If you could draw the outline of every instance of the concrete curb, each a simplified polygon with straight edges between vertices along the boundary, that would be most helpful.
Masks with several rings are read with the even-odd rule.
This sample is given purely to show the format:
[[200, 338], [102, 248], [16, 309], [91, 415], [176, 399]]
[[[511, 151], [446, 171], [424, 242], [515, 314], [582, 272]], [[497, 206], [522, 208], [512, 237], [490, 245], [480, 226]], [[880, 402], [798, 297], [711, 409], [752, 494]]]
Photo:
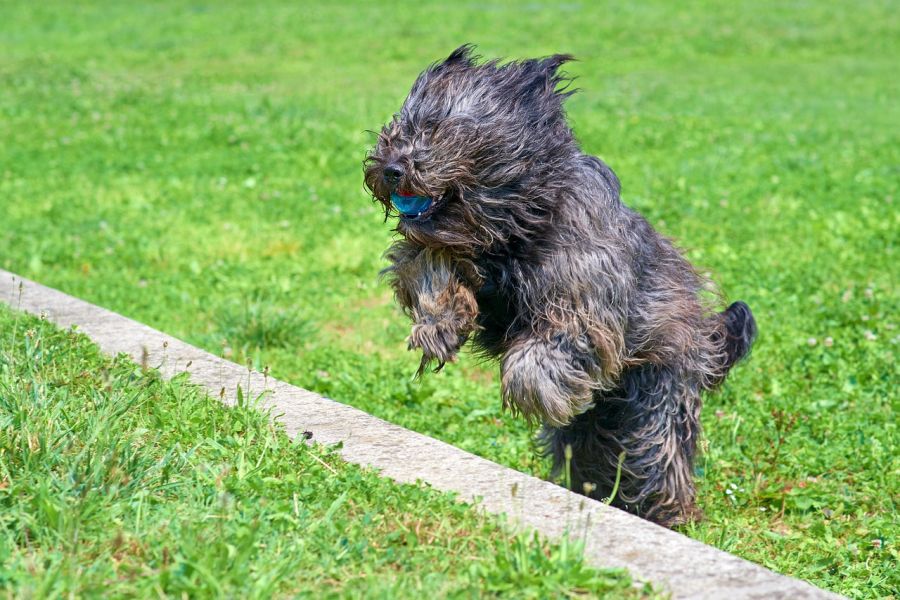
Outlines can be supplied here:
[[670, 592], [676, 598], [792, 598], [840, 598], [800, 580], [782, 576], [757, 565], [536, 478], [499, 465], [432, 438], [386, 422], [364, 412], [229, 362], [135, 321], [0, 269], [0, 300], [9, 306], [45, 317], [63, 328], [74, 325], [109, 354], [123, 353], [159, 369], [165, 378], [187, 371], [192, 381], [209, 389], [212, 395], [233, 405], [239, 385], [251, 398], [267, 390], [265, 402], [292, 436], [311, 431], [316, 442], [327, 444], [342, 442], [341, 454], [346, 461], [378, 469], [383, 475], [400, 482], [422, 481], [441, 491], [457, 492], [463, 500], [476, 501], [487, 512], [507, 514], [516, 525], [534, 528], [547, 537], [557, 539], [569, 532], [585, 541], [585, 557], [593, 566], [627, 568], [633, 576]]

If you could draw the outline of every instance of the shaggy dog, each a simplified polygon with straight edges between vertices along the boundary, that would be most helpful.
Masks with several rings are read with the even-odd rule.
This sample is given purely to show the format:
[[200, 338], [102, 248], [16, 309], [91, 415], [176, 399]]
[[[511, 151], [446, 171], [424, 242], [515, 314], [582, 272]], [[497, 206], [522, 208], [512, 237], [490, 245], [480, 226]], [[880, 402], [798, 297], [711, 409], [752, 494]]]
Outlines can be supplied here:
[[486, 355], [501, 359], [503, 406], [544, 423], [542, 438], [558, 472], [565, 470], [574, 490], [597, 498], [610, 495], [618, 473], [622, 478], [613, 504], [668, 527], [698, 518], [692, 470], [700, 428], [701, 392], [719, 386], [732, 366], [748, 353], [757, 329], [747, 304], [737, 302], [717, 314], [702, 299], [710, 286], [670, 242], [619, 200], [620, 181], [602, 160], [583, 154], [567, 123], [563, 107], [568, 80], [558, 68], [573, 57], [566, 55], [507, 63], [478, 61], [467, 44], [424, 71], [415, 82], [399, 114], [383, 128], [365, 164], [365, 185], [384, 207], [386, 218], [397, 216], [399, 237], [387, 252], [387, 274], [398, 301], [413, 323], [408, 345], [423, 352], [419, 374], [433, 361], [442, 368], [469, 338]]

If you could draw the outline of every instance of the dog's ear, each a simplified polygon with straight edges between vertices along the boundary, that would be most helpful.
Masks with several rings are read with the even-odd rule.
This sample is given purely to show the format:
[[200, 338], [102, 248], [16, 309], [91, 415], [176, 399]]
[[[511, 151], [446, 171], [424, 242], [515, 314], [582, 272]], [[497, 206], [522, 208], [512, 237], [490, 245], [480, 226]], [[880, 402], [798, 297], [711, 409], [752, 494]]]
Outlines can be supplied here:
[[537, 60], [536, 62], [538, 71], [541, 72], [546, 82], [546, 87], [542, 88], [551, 95], [564, 100], [566, 98], [574, 94], [577, 90], [570, 87], [572, 80], [566, 73], [559, 71], [560, 67], [566, 63], [576, 60], [571, 54], [556, 54], [551, 56]]
[[442, 64], [446, 65], [457, 64], [465, 66], [472, 66], [478, 57], [474, 53], [475, 49], [475, 45], [470, 43], [466, 43], [453, 51]]
[[570, 54], [556, 54], [539, 60], [540, 67], [545, 70], [548, 76], [552, 77], [556, 76], [559, 67], [568, 62], [574, 61], [576, 60], [574, 56]]

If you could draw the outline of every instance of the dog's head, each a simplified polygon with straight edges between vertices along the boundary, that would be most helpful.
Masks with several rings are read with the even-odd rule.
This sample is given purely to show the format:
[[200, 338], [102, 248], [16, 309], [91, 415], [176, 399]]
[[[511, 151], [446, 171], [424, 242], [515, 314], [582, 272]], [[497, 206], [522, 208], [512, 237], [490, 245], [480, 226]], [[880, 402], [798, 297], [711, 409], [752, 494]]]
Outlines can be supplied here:
[[549, 207], [539, 199], [541, 187], [555, 176], [578, 149], [562, 111], [568, 79], [557, 70], [573, 57], [566, 55], [501, 64], [497, 60], [480, 64], [467, 44], [454, 51], [447, 59], [431, 66], [418, 77], [400, 111], [381, 131], [376, 145], [365, 161], [365, 185], [383, 206], [386, 218], [399, 217], [398, 231], [409, 239], [430, 247], [445, 247], [472, 254], [505, 242], [544, 221]]

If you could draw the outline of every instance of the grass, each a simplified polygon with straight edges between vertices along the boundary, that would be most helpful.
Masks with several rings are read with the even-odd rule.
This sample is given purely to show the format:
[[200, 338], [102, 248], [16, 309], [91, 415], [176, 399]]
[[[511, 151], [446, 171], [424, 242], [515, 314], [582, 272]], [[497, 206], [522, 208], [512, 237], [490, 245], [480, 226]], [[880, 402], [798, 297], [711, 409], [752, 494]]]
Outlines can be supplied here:
[[651, 592], [632, 588], [625, 572], [592, 570], [583, 564], [579, 547], [570, 542], [553, 545], [524, 534], [515, 535], [451, 497], [420, 486], [398, 485], [346, 463], [325, 449], [294, 442], [250, 405], [229, 410], [180, 377], [164, 383], [154, 371], [144, 371], [125, 357], [107, 359], [86, 338], [0, 306], [0, 592], [9, 597], [287, 597], [409, 597], [433, 594], [443, 597], [494, 595], [537, 598], [561, 596], [641, 597]]
[[526, 56], [571, 51], [582, 60], [569, 68], [582, 91], [568, 102], [570, 119], [586, 151], [602, 156], [623, 180], [623, 198], [686, 248], [691, 260], [709, 270], [730, 298], [748, 301], [762, 332], [753, 356], [706, 405], [704, 454], [698, 466], [699, 498], [708, 520], [684, 531], [692, 537], [851, 597], [900, 597], [897, 538], [899, 487], [897, 362], [900, 266], [896, 255], [900, 174], [900, 86], [893, 58], [900, 54], [900, 18], [890, 2], [568, 3], [553, 8], [535, 3], [303, 4], [263, 1], [256, 3], [23, 3], [5, 6], [0, 42], [0, 215], [0, 265], [107, 307], [243, 363], [267, 364], [275, 375], [512, 467], [543, 476], [547, 465], [535, 456], [531, 429], [501, 411], [496, 368], [469, 357], [418, 384], [410, 380], [418, 359], [404, 351], [408, 326], [375, 276], [391, 234], [362, 189], [360, 164], [375, 129], [398, 108], [416, 73], [463, 41], [475, 41], [484, 55]]

